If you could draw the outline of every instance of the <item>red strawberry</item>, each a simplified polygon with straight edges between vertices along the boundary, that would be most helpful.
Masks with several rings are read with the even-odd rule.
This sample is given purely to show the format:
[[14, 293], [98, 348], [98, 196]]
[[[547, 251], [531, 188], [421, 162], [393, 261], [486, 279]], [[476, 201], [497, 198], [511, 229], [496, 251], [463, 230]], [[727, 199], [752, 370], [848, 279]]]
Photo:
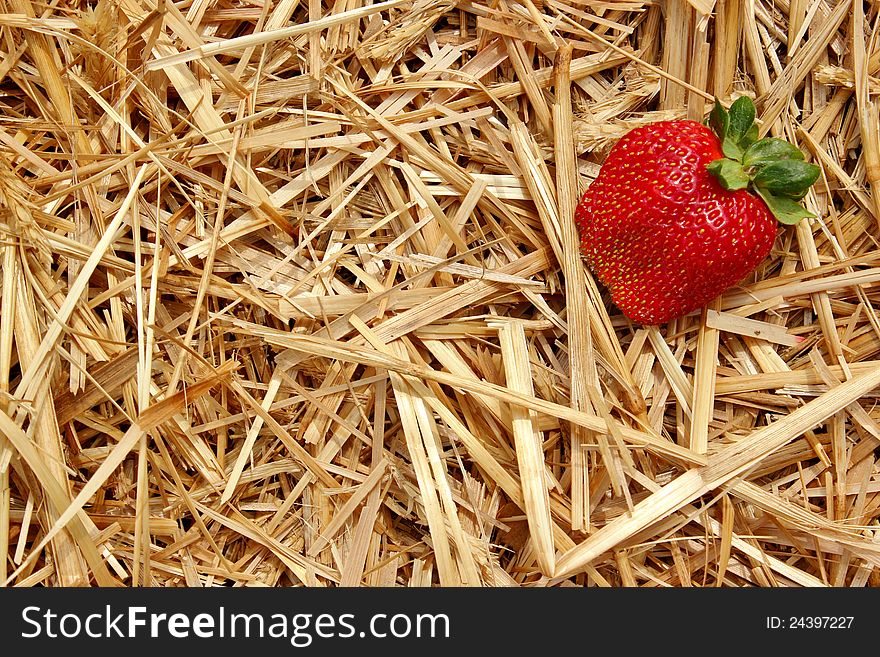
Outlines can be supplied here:
[[664, 121], [637, 128], [625, 135], [612, 149], [599, 174], [582, 199], [575, 215], [585, 258], [598, 277], [611, 291], [612, 300], [630, 319], [648, 326], [663, 323], [699, 308], [747, 276], [769, 254], [775, 238], [777, 221], [790, 224], [810, 215], [798, 203], [818, 176], [819, 167], [803, 162], [803, 155], [796, 147], [776, 138], [757, 140], [754, 105], [745, 96], [734, 103], [729, 113], [717, 102], [711, 118], [716, 132], [695, 121]]

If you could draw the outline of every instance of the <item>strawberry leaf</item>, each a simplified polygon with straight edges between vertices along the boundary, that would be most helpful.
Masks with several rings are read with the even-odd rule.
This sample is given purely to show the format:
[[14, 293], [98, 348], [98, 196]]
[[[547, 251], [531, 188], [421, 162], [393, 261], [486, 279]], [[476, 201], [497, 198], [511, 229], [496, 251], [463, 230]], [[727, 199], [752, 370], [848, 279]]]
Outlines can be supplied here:
[[743, 149], [747, 149], [751, 147], [758, 139], [758, 125], [755, 123], [753, 123], [746, 133], [744, 137], [740, 141], [740, 145]]
[[729, 114], [716, 96], [714, 107], [710, 115], [710, 123], [717, 136], [722, 143], [726, 140], [729, 128], [730, 122]]
[[805, 218], [811, 218], [815, 216], [798, 203], [790, 198], [774, 195], [770, 193], [765, 189], [757, 188], [757, 192], [767, 205], [771, 212], [780, 223], [788, 225], [794, 225]]
[[738, 162], [742, 160], [744, 155], [743, 149], [734, 141], [729, 138], [722, 141], [722, 151], [726, 157]]
[[731, 191], [748, 187], [750, 180], [748, 175], [744, 172], [742, 167], [739, 162], [727, 158], [723, 158], [714, 161], [706, 165], [707, 170], [717, 178], [724, 189]]
[[820, 167], [805, 162], [803, 153], [796, 147], [780, 139], [774, 138], [758, 139], [759, 134], [754, 103], [748, 96], [741, 96], [726, 110], [717, 97], [708, 122], [716, 132], [724, 158], [718, 159], [706, 165], [707, 169], [719, 182], [722, 187], [729, 191], [747, 189], [759, 195], [779, 222], [785, 224], [795, 224], [804, 218], [814, 216], [797, 202], [804, 197], [819, 175]]
[[740, 144], [754, 124], [756, 113], [755, 107], [751, 99], [746, 96], [742, 96], [733, 103], [729, 111], [729, 127], [727, 138], [738, 144]]
[[804, 154], [795, 146], [781, 139], [775, 138], [766, 138], [752, 144], [746, 151], [743, 157], [743, 162], [744, 166], [762, 166], [775, 161], [786, 160], [804, 160]]
[[801, 199], [809, 188], [818, 178], [820, 171], [818, 166], [798, 160], [782, 160], [769, 163], [760, 169], [753, 179], [754, 184], [757, 189], [764, 189], [774, 195]]
[[741, 162], [747, 149], [757, 140], [758, 130], [755, 120], [756, 113], [754, 104], [748, 97], [744, 96], [736, 100], [731, 106], [730, 110], [725, 110], [717, 98], [715, 106], [710, 116], [710, 121], [721, 143], [721, 150], [727, 158]]

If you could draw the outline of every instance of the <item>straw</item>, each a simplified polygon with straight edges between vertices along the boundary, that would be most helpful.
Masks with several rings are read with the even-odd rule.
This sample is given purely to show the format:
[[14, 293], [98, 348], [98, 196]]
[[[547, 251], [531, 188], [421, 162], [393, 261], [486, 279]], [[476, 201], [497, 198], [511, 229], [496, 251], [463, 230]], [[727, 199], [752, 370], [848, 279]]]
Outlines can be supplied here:
[[[880, 165], [878, 12], [851, 1], [692, 0], [591, 2], [558, 0], [227, 3], [130, 0], [40, 4], [10, 0], [0, 8], [0, 104], [0, 553], [0, 581], [9, 586], [854, 586], [878, 585], [880, 334]], [[822, 171], [803, 203], [816, 217], [779, 230], [773, 250], [751, 275], [690, 316], [656, 327], [638, 326], [622, 315], [581, 257], [574, 210], [615, 142], [630, 129], [660, 120], [704, 120], [717, 98], [727, 106], [742, 94], [755, 98], [762, 133], [789, 139]]]

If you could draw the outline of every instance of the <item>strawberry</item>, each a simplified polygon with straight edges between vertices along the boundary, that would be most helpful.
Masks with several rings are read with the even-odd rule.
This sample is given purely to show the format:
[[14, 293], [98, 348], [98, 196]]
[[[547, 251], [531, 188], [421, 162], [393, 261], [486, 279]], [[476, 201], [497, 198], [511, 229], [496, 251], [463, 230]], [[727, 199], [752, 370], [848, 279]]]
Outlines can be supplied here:
[[656, 122], [630, 131], [612, 148], [597, 177], [582, 198], [575, 215], [584, 257], [601, 282], [609, 289], [613, 301], [631, 320], [648, 325], [660, 324], [698, 309], [750, 274], [769, 253], [776, 237], [777, 223], [793, 224], [810, 215], [798, 202], [819, 176], [819, 167], [803, 162], [803, 154], [793, 145], [775, 137], [758, 140], [754, 104], [743, 96], [727, 112], [717, 100], [710, 119], [714, 130], [699, 122], [686, 120]]

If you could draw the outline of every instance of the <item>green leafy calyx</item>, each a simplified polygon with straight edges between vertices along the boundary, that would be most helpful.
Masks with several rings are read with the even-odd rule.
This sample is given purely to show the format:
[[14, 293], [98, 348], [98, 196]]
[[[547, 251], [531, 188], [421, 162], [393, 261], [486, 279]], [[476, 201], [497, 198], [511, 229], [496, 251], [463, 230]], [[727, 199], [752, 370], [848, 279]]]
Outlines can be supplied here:
[[777, 219], [784, 224], [794, 224], [804, 218], [815, 216], [798, 204], [821, 173], [818, 166], [804, 162], [804, 154], [796, 147], [782, 139], [772, 138], [758, 139], [755, 107], [750, 98], [744, 96], [737, 99], [727, 111], [717, 98], [709, 120], [720, 141], [724, 157], [709, 163], [707, 168], [726, 190], [749, 189], [760, 196]]

